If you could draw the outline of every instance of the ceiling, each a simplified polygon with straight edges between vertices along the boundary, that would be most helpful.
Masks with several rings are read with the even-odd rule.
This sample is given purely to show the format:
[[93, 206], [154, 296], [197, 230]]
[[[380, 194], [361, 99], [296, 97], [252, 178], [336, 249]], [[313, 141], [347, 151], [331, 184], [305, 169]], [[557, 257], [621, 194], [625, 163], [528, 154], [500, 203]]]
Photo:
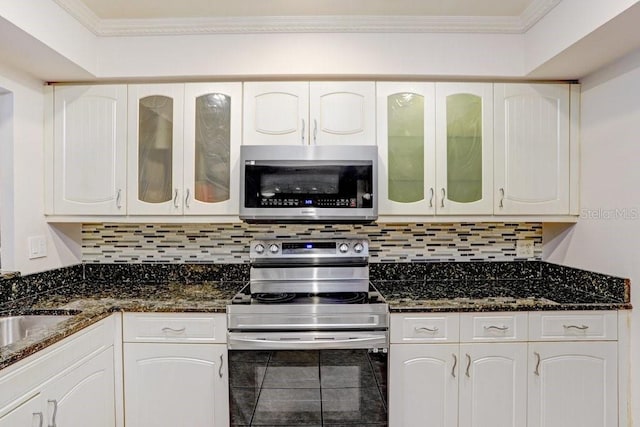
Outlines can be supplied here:
[[294, 0], [53, 0], [97, 35], [103, 36], [225, 33], [286, 32], [328, 32], [332, 31], [363, 32], [468, 32], [519, 33], [525, 32], [562, 0]]

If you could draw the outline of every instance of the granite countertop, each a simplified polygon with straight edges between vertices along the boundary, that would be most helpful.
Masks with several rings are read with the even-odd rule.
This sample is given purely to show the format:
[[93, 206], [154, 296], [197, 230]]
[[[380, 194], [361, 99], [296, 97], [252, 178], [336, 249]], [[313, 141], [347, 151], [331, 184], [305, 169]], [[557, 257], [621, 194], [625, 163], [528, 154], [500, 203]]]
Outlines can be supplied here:
[[[35, 313], [48, 314], [74, 314], [72, 318], [48, 330], [39, 332], [10, 346], [0, 347], [0, 370], [50, 345], [115, 312], [196, 312], [225, 313], [227, 304], [249, 279], [247, 265], [213, 266], [164, 264], [160, 265], [80, 265], [29, 276], [13, 276], [0, 279], [0, 316]], [[625, 279], [540, 262], [480, 263], [464, 263], [402, 264], [370, 264], [372, 282], [387, 300], [390, 312], [459, 312], [482, 311], [593, 310], [609, 310], [630, 309], [630, 282]]]
[[72, 289], [63, 287], [43, 295], [25, 298], [4, 305], [0, 310], [0, 316], [9, 316], [27, 314], [50, 314], [73, 315], [71, 318], [53, 327], [38, 331], [34, 334], [9, 346], [0, 347], [0, 370], [71, 335], [76, 332], [116, 312], [189, 312], [224, 313], [232, 297], [241, 289], [245, 282], [208, 281], [188, 284], [182, 283], [100, 284], [76, 283]]

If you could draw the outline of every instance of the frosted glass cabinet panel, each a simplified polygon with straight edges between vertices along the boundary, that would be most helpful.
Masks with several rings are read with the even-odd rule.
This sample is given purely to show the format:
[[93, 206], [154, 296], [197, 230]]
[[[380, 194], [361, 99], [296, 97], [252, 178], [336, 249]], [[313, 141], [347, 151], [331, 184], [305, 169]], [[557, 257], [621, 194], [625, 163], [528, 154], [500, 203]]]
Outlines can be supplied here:
[[435, 145], [434, 130], [435, 122], [434, 101], [435, 87], [433, 83], [403, 83], [381, 82], [377, 84], [377, 101], [378, 129], [377, 142], [379, 149], [379, 215], [402, 215], [435, 214]]
[[238, 168], [242, 106], [242, 85], [238, 83], [191, 83], [185, 85], [184, 191], [184, 214], [238, 214], [238, 187], [239, 183]]
[[492, 172], [493, 126], [492, 83], [436, 83], [436, 151], [437, 187], [436, 196], [437, 202], [436, 211], [440, 214], [491, 214], [493, 209], [492, 198]]
[[129, 155], [128, 159], [129, 171], [129, 185], [128, 198], [130, 214], [182, 214], [182, 161], [183, 139], [183, 104], [184, 84], [159, 84], [157, 85], [129, 85]]
[[126, 85], [101, 85], [97, 86], [56, 86], [53, 91], [54, 100], [53, 187], [53, 213], [61, 215], [74, 214], [99, 214], [122, 215], [126, 214], [126, 193], [127, 89]]
[[495, 214], [569, 214], [570, 169], [570, 84], [514, 84], [495, 84], [495, 199], [494, 206]]

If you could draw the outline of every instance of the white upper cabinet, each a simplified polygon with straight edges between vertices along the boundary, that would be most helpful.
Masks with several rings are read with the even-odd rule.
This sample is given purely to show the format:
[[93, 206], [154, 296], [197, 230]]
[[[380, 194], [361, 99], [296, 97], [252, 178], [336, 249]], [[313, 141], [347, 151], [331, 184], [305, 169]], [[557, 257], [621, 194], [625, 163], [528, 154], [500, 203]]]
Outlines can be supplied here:
[[375, 82], [249, 82], [244, 84], [243, 144], [300, 145], [318, 144], [375, 145]]
[[435, 190], [436, 186], [435, 133], [435, 83], [407, 83], [381, 82], [377, 85], [377, 96], [378, 132], [377, 139], [379, 158], [379, 215], [417, 215], [434, 214], [436, 210]]
[[441, 214], [491, 214], [493, 210], [493, 85], [489, 83], [436, 83], [435, 99], [436, 103], [436, 213]]
[[130, 85], [129, 90], [128, 167], [129, 171], [128, 202], [130, 214], [158, 214], [169, 215], [182, 214], [182, 196], [183, 122], [184, 84], [158, 84], [156, 85]]
[[492, 85], [487, 83], [401, 83], [382, 82], [377, 84], [378, 142], [381, 163], [379, 169], [379, 215], [452, 215], [463, 214], [490, 215], [493, 209], [492, 198], [493, 126]]
[[183, 163], [184, 209], [184, 214], [204, 214], [237, 215], [239, 204], [239, 171], [238, 166], [241, 135], [242, 87], [240, 83], [194, 83], [185, 85], [184, 127], [184, 159]]
[[54, 193], [47, 195], [53, 206], [48, 207], [49, 213], [63, 215], [92, 214], [125, 215], [127, 210], [126, 197], [127, 89], [126, 85], [101, 85], [99, 86], [56, 86], [53, 90], [54, 105], [53, 128], [53, 189], [48, 189]]
[[132, 85], [129, 90], [129, 214], [142, 214], [179, 215], [186, 214], [217, 215], [237, 215], [238, 203], [238, 163], [240, 141], [241, 83], [195, 83], [188, 84]]
[[494, 213], [498, 215], [505, 214], [545, 214], [568, 215], [570, 211], [570, 162], [571, 156], [570, 129], [571, 124], [570, 109], [570, 84], [494, 84], [495, 127], [494, 131], [495, 143], [494, 168]]

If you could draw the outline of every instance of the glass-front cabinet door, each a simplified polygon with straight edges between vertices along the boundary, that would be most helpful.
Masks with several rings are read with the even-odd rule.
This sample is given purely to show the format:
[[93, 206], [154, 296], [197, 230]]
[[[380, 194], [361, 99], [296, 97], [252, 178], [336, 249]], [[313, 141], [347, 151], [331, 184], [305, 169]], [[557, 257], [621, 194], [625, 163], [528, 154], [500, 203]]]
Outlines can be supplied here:
[[436, 169], [437, 173], [436, 210], [438, 214], [491, 214], [493, 209], [492, 191], [493, 131], [492, 83], [436, 83]]
[[158, 84], [156, 85], [130, 85], [128, 94], [129, 114], [128, 138], [129, 142], [128, 159], [128, 205], [130, 214], [182, 214], [183, 107], [184, 84]]
[[194, 83], [185, 85], [184, 152], [184, 214], [208, 214], [237, 215], [239, 206], [238, 195], [239, 176], [238, 161], [241, 141], [242, 87], [241, 83]]
[[435, 116], [434, 107], [435, 87], [434, 83], [407, 83], [379, 82], [377, 86], [377, 99], [378, 131], [377, 140], [379, 156], [379, 215], [417, 215], [434, 214], [436, 210], [435, 185], [436, 162], [435, 157]]

